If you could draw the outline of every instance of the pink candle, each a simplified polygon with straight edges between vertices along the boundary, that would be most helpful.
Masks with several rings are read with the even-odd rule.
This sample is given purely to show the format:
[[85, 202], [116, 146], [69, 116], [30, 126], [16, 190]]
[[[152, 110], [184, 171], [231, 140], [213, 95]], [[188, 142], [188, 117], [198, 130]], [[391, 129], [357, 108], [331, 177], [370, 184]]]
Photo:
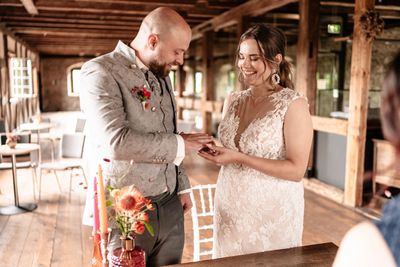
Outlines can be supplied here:
[[108, 221], [106, 203], [105, 190], [104, 186], [102, 169], [100, 164], [99, 163], [98, 170], [98, 180], [97, 189], [99, 209], [100, 230], [101, 233], [107, 233], [108, 231]]
[[94, 177], [93, 198], [94, 205], [93, 218], [93, 233], [95, 234], [98, 232], [100, 223], [99, 220], [99, 215], [98, 202], [97, 185], [97, 177]]

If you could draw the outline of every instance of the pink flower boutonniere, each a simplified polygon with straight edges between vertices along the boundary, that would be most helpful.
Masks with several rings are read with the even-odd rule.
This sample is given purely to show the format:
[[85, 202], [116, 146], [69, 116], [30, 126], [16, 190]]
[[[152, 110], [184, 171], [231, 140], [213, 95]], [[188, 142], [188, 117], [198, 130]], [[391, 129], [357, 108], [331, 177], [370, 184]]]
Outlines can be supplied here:
[[151, 92], [147, 89], [146, 85], [141, 85], [143, 86], [136, 86], [133, 88], [131, 90], [132, 95], [138, 99], [142, 104], [142, 106], [144, 110], [148, 110], [150, 107]]

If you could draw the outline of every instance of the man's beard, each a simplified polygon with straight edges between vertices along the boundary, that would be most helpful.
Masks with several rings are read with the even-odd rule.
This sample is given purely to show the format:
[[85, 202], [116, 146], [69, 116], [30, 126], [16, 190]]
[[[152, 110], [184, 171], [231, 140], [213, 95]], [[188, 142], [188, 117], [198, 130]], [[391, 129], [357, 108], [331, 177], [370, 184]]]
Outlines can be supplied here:
[[149, 69], [154, 75], [159, 77], [163, 77], [163, 78], [169, 75], [170, 70], [167, 69], [167, 64], [159, 64], [157, 61], [153, 60], [149, 62]]

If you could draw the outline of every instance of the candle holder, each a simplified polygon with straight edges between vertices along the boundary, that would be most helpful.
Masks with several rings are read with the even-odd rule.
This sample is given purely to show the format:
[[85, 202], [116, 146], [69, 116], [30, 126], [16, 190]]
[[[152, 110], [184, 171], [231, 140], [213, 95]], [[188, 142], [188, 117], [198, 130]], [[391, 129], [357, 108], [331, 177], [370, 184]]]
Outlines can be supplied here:
[[93, 244], [93, 252], [91, 262], [91, 266], [94, 267], [102, 267], [102, 256], [100, 248], [100, 234], [96, 232], [92, 232]]
[[108, 236], [111, 230], [112, 229], [108, 229], [107, 232], [103, 233], [100, 232], [100, 248], [102, 256], [102, 263], [103, 267], [107, 267], [109, 266], [108, 259], [108, 248], [107, 250], [108, 242]]

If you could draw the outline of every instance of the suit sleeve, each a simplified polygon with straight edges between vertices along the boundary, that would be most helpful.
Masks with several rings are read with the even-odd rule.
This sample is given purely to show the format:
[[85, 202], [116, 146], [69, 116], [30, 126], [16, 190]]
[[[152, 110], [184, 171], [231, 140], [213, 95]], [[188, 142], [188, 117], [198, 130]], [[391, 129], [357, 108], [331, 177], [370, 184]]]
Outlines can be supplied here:
[[136, 131], [130, 127], [125, 110], [121, 89], [109, 70], [97, 61], [89, 61], [82, 67], [81, 76], [82, 89], [80, 94], [81, 108], [86, 116], [90, 130], [96, 144], [101, 146], [104, 152], [113, 159], [118, 160], [132, 160], [143, 163], [154, 163], [154, 158], [161, 158], [165, 159], [165, 163], [172, 163], [176, 156], [177, 152], [177, 141], [174, 134], [162, 133], [145, 133]]
[[178, 168], [178, 183], [179, 181], [178, 193], [184, 190], [190, 189], [191, 187], [189, 179], [187, 175], [186, 174], [185, 170], [183, 166], [183, 164], [182, 164], [176, 168]]

